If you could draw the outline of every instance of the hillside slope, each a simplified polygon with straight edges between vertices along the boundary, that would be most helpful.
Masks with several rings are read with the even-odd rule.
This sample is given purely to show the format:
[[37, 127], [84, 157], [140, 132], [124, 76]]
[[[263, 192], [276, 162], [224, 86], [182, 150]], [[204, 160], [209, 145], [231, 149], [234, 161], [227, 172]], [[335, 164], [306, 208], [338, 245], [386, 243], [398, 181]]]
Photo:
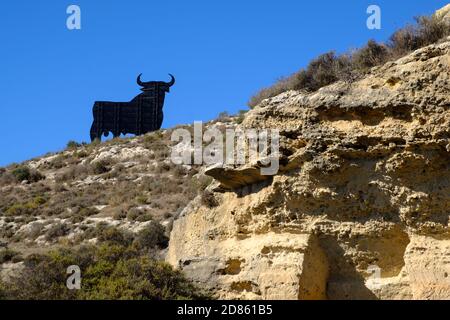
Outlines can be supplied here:
[[[212, 179], [204, 175], [201, 166], [174, 165], [170, 159], [171, 134], [174, 129], [156, 131], [136, 138], [120, 138], [101, 143], [81, 144], [71, 142], [66, 150], [0, 169], [0, 274], [7, 274], [12, 270], [20, 268], [22, 259], [33, 253], [45, 253], [52, 249], [94, 244], [105, 229], [111, 227], [135, 234], [151, 225], [162, 225], [168, 235], [171, 229], [172, 223], [189, 201], [199, 194]], [[216, 121], [206, 124], [220, 128], [234, 125], [231, 118], [225, 118], [223, 123]], [[15, 257], [3, 258], [8, 255], [2, 247], [14, 251]], [[163, 249], [159, 254], [160, 258], [165, 254]]]

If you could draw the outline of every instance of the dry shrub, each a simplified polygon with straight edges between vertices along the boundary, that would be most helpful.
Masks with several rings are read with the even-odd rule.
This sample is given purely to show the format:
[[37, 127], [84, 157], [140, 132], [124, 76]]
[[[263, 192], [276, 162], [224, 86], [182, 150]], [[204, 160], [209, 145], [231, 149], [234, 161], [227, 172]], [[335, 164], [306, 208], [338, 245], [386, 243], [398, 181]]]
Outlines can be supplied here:
[[270, 87], [264, 88], [257, 93], [249, 100], [248, 105], [252, 108], [265, 99], [270, 98], [289, 90], [298, 90], [315, 91], [338, 80], [349, 81], [353, 81], [364, 75], [371, 68], [375, 66], [381, 65], [392, 59], [397, 59], [417, 49], [437, 42], [449, 35], [450, 35], [450, 28], [447, 23], [433, 16], [429, 17], [426, 16], [416, 17], [416, 24], [407, 26], [395, 32], [390, 38], [387, 44], [380, 44], [371, 39], [364, 47], [354, 51], [352, 54], [347, 53], [342, 55], [336, 56], [333, 51], [326, 53], [311, 61], [306, 69], [302, 69], [290, 76], [279, 80]]
[[354, 53], [351, 60], [352, 65], [354, 70], [358, 73], [362, 73], [367, 72], [371, 68], [375, 66], [379, 65], [387, 61], [388, 55], [388, 49], [384, 44], [379, 44], [373, 40], [369, 40], [369, 42], [362, 48]]
[[46, 232], [45, 236], [47, 241], [53, 241], [58, 238], [67, 235], [70, 231], [70, 229], [66, 224], [62, 223], [57, 223], [53, 225], [46, 231]]
[[13, 183], [16, 179], [12, 174], [12, 173], [8, 171], [4, 168], [0, 168], [0, 185], [8, 185]]
[[65, 182], [73, 180], [82, 180], [88, 176], [89, 174], [89, 169], [90, 169], [88, 165], [81, 164], [77, 164], [79, 165], [72, 166], [64, 170], [62, 173], [55, 177], [56, 182], [59, 183]]
[[201, 203], [205, 206], [209, 208], [213, 208], [218, 206], [219, 204], [213, 192], [212, 192], [205, 190], [201, 193]]
[[108, 160], [100, 160], [93, 163], [91, 163], [91, 172], [94, 174], [98, 175], [109, 172], [111, 169], [110, 165], [111, 165], [110, 161]]
[[437, 42], [450, 34], [450, 27], [442, 20], [438, 19], [434, 16], [429, 17], [425, 16], [416, 17], [416, 25], [409, 25], [395, 32], [390, 38], [388, 44], [393, 58], [397, 58], [417, 49]]

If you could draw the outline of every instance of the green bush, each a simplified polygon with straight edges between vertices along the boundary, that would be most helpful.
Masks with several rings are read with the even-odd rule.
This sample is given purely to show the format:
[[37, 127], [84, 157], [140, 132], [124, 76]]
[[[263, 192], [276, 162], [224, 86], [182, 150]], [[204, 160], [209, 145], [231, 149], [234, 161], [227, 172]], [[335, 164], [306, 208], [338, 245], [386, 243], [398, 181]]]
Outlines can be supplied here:
[[[120, 260], [112, 269], [108, 270], [111, 265], [106, 264], [106, 271], [100, 278], [100, 281], [91, 281], [94, 285], [95, 290], [84, 290], [80, 293], [82, 298], [91, 299], [141, 299], [157, 300], [180, 299], [194, 299], [203, 297], [193, 285], [185, 279], [183, 275], [178, 271], [174, 271], [170, 266], [163, 262], [159, 262], [146, 257], [139, 257], [126, 260]], [[106, 279], [106, 282], [101, 280]]]
[[[0, 297], [8, 299], [42, 299], [46, 300], [61, 299], [150, 299], [154, 300], [171, 299], [202, 299], [209, 298], [183, 276], [181, 272], [174, 270], [166, 263], [153, 260], [147, 256], [129, 247], [108, 244], [104, 244], [97, 247], [88, 246], [70, 250], [62, 249], [43, 255], [34, 254], [27, 257], [24, 262], [24, 267], [17, 276], [12, 277], [8, 282], [0, 286]], [[66, 286], [67, 275], [66, 270], [69, 265], [78, 265], [82, 271], [81, 290], [69, 290]]]
[[31, 176], [30, 169], [27, 167], [20, 167], [13, 170], [12, 173], [17, 180], [17, 181], [21, 182], [19, 181], [29, 180], [30, 176]]
[[45, 178], [42, 174], [35, 170], [31, 170], [26, 166], [22, 166], [17, 168], [16, 168], [12, 171], [12, 175], [15, 177], [18, 182], [21, 182], [26, 180], [30, 182], [36, 182]]
[[7, 299], [13, 299], [36, 300], [41, 299], [45, 300], [56, 299], [75, 299], [77, 292], [74, 290], [68, 290], [66, 286], [66, 281], [67, 277], [66, 272], [67, 267], [79, 263], [76, 258], [64, 252], [52, 252], [47, 255], [41, 255], [33, 254], [24, 259], [24, 267], [17, 275], [12, 277], [5, 285], [4, 294]]

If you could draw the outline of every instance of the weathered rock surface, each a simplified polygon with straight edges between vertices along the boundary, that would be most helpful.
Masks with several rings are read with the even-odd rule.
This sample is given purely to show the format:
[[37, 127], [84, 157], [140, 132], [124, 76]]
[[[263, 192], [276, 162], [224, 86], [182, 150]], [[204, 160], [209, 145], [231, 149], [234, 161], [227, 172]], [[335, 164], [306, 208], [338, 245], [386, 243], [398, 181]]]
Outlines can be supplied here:
[[438, 19], [442, 19], [447, 22], [450, 23], [450, 4], [448, 4], [439, 10], [437, 10], [435, 14]]
[[212, 290], [222, 298], [288, 299], [450, 299], [450, 40], [423, 48], [401, 59], [373, 69], [365, 78], [351, 84], [339, 82], [309, 94], [291, 91], [264, 101], [246, 116], [241, 128], [278, 128], [281, 133], [279, 174], [262, 181], [259, 175], [245, 175], [251, 168], [215, 168], [210, 174], [231, 190], [215, 194], [219, 205], [213, 208], [206, 207], [196, 198], [174, 224], [167, 260]]

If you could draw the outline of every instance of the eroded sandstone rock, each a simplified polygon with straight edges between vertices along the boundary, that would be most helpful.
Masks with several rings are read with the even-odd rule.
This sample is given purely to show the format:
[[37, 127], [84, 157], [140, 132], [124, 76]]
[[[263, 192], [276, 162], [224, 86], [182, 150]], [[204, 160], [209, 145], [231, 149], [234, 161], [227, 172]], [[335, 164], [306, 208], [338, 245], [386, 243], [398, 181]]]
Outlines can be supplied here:
[[[213, 209], [204, 207], [197, 199], [175, 223], [170, 242], [168, 261], [179, 268], [223, 298], [288, 299], [449, 299], [450, 246], [450, 40], [420, 49], [403, 58], [372, 69], [365, 78], [351, 84], [338, 82], [311, 94], [290, 91], [264, 101], [246, 115], [241, 128], [276, 128], [280, 130], [280, 170], [277, 175], [261, 181], [251, 167], [216, 168], [209, 173], [229, 189], [216, 194], [219, 205]], [[379, 270], [379, 276], [374, 275], [373, 270]]]

